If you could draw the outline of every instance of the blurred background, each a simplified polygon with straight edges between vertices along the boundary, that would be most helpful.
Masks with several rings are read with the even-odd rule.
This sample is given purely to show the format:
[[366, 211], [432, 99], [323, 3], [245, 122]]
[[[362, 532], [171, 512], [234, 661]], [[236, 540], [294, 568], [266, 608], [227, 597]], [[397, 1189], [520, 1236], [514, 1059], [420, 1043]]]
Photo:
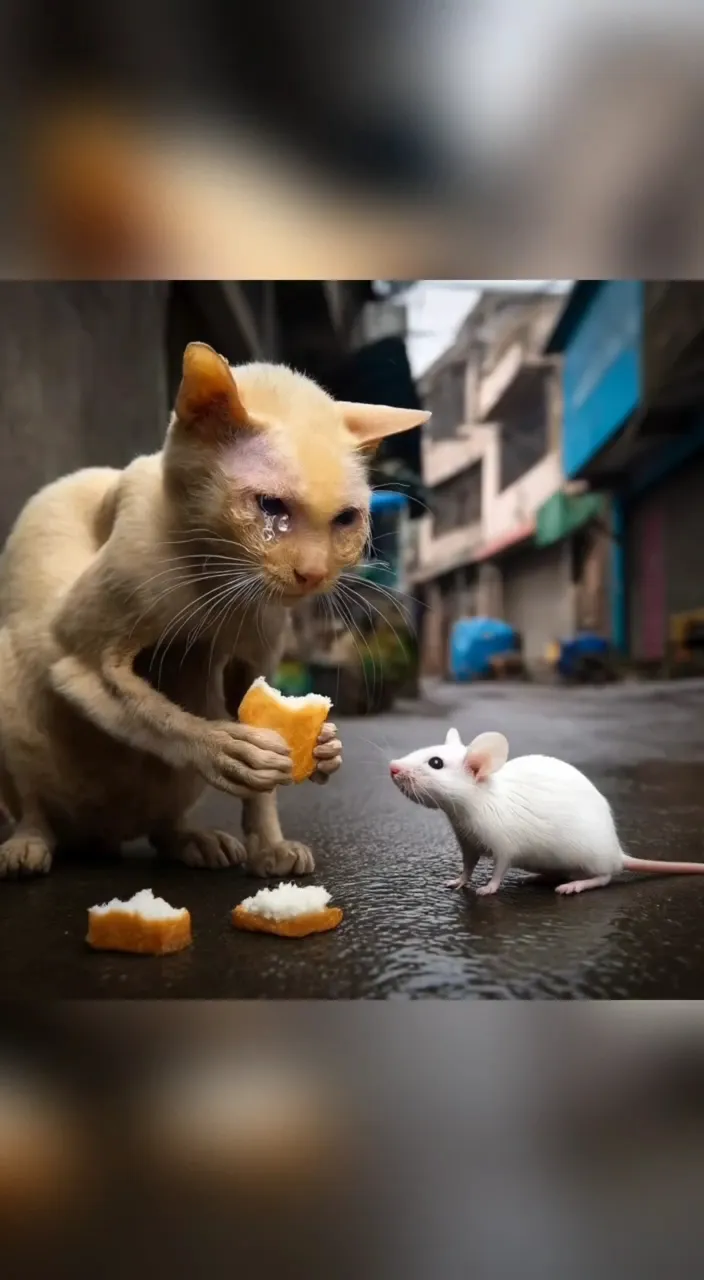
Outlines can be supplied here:
[[695, 276], [703, 270], [704, 238], [701, 219], [704, 10], [696, 0], [582, 0], [466, 0], [440, 6], [411, 0], [360, 0], [352, 5], [303, 0], [293, 8], [264, 0], [253, 8], [214, 0], [127, 0], [115, 8], [62, 0], [48, 8], [31, 0], [6, 0], [2, 8], [5, 178], [1, 232], [5, 274], [180, 277], [455, 276], [471, 269], [491, 275], [526, 273]]

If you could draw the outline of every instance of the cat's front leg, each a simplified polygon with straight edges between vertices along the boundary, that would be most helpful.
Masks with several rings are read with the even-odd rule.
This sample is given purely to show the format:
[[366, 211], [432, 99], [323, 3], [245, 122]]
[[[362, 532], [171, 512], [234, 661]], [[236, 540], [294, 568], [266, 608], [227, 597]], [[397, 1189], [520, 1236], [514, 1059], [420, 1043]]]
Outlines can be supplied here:
[[261, 877], [273, 877], [291, 875], [299, 876], [313, 873], [315, 866], [313, 854], [309, 847], [302, 843], [285, 839], [280, 824], [275, 793], [252, 795], [243, 804], [243, 829], [247, 854], [246, 868], [251, 874]]
[[49, 676], [55, 692], [81, 711], [88, 719], [112, 736], [178, 767], [194, 766], [206, 783], [240, 797], [243, 791], [267, 791], [291, 781], [291, 759], [289, 749], [279, 736], [268, 731], [228, 721], [214, 723], [188, 713], [136, 674], [130, 662], [105, 656], [96, 670], [74, 655], [66, 655], [52, 665]]

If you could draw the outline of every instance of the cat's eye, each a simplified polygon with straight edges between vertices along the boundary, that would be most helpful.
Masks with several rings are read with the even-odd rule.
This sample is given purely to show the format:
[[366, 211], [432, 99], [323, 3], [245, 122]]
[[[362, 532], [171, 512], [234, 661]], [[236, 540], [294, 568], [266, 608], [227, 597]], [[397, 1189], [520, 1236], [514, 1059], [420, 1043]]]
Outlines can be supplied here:
[[354, 525], [360, 517], [360, 513], [358, 509], [350, 507], [339, 512], [334, 518], [333, 523], [339, 527], [350, 527]]
[[290, 512], [285, 502], [278, 498], [261, 494], [257, 496], [257, 502], [260, 509], [264, 514], [272, 519], [290, 516]]
[[429, 759], [428, 764], [430, 768], [437, 770], [441, 769], [445, 766], [443, 760], [439, 757], [436, 756]]

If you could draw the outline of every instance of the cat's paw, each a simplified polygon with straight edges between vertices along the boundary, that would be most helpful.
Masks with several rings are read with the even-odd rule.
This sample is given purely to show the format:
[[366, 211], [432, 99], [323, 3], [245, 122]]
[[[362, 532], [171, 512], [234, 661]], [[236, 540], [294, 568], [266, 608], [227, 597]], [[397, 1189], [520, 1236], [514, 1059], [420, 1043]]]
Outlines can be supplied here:
[[253, 834], [247, 838], [247, 872], [261, 878], [294, 875], [299, 876], [311, 874], [315, 868], [314, 858], [311, 850], [300, 842], [284, 840], [275, 845], [265, 845], [258, 836]]
[[198, 767], [203, 779], [215, 788], [241, 797], [243, 788], [255, 792], [271, 792], [276, 786], [292, 783], [292, 760], [289, 746], [277, 733], [232, 722], [221, 722], [210, 725], [201, 743]]
[[53, 858], [51, 849], [41, 835], [16, 833], [0, 846], [0, 878], [8, 879], [47, 874], [51, 869]]
[[323, 785], [340, 767], [342, 763], [342, 743], [337, 737], [336, 725], [326, 722], [321, 729], [313, 754], [316, 761], [316, 770], [311, 776], [311, 781]]
[[159, 852], [188, 866], [204, 869], [220, 870], [242, 865], [246, 858], [246, 849], [239, 839], [228, 833], [217, 829], [209, 830], [192, 829], [175, 833], [170, 837], [152, 841]]

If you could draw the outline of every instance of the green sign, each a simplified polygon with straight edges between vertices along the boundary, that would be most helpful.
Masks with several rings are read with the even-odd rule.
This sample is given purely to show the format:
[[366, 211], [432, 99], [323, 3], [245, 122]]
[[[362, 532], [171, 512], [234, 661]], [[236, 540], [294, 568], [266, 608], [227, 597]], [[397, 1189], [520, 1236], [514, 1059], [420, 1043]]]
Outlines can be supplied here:
[[601, 494], [568, 495], [563, 493], [556, 493], [542, 505], [537, 514], [535, 539], [536, 545], [544, 547], [551, 545], [570, 535], [593, 518], [600, 516], [603, 512], [604, 500]]

